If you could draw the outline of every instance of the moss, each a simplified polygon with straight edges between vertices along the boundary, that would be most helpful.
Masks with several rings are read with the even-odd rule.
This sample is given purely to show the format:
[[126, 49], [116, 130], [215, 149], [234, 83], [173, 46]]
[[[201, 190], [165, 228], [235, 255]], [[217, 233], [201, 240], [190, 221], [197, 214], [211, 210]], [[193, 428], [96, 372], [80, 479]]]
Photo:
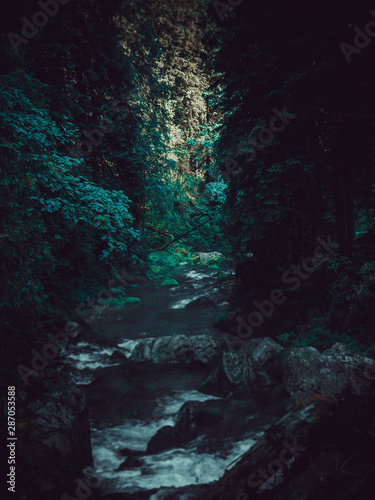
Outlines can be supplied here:
[[166, 272], [166, 270], [163, 266], [151, 264], [150, 266], [149, 264], [149, 269], [147, 273], [148, 278], [152, 280], [153, 280], [159, 277], [160, 276], [165, 276]]
[[164, 280], [169, 277], [168, 274], [171, 269], [176, 267], [183, 263], [187, 263], [189, 260], [187, 253], [183, 252], [152, 252], [148, 257], [148, 268], [147, 275], [150, 280], [160, 279], [160, 275]]
[[160, 286], [163, 287], [170, 287], [179, 286], [179, 284], [176, 280], [172, 279], [167, 279], [163, 281]]
[[179, 253], [175, 252], [153, 252], [149, 254], [148, 259], [150, 267], [155, 266], [159, 267], [166, 270], [177, 266], [181, 261], [186, 260], [184, 256]]

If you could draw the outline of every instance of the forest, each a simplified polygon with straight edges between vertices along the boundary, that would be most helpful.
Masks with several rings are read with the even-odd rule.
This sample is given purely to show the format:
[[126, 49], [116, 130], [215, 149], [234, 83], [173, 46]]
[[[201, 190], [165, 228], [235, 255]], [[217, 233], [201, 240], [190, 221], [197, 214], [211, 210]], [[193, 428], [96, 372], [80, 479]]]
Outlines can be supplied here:
[[24, 500], [269, 500], [372, 500], [375, 465], [375, 215], [375, 5], [368, 1], [224, 0], [14, 0], [3, 6], [0, 18], [0, 204], [1, 434], [5, 455], [1, 466], [4, 498]]

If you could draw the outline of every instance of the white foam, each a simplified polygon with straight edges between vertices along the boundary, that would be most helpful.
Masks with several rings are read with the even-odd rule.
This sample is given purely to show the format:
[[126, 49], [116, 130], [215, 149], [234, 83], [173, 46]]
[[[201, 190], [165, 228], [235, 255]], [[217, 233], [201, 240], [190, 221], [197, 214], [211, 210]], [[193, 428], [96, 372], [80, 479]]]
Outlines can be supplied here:
[[202, 295], [199, 295], [185, 299], [183, 299], [171, 305], [170, 308], [175, 309], [180, 309], [184, 308], [187, 304], [196, 299], [200, 297]]
[[157, 414], [160, 418], [145, 422], [130, 420], [125, 421], [122, 425], [101, 430], [92, 429], [92, 447], [96, 470], [101, 477], [106, 480], [106, 492], [137, 489], [150, 489], [164, 487], [180, 487], [192, 484], [204, 484], [219, 479], [227, 466], [249, 449], [256, 439], [254, 435], [246, 437], [241, 441], [231, 446], [226, 442], [226, 451], [220, 450], [215, 454], [200, 453], [192, 442], [191, 449], [175, 449], [166, 451], [162, 453], [141, 458], [142, 465], [138, 468], [116, 472], [115, 471], [126, 458], [120, 456], [115, 452], [123, 448], [145, 451], [148, 443], [157, 430], [166, 425], [174, 425], [174, 417], [183, 404], [188, 401], [202, 401], [219, 398], [202, 394], [197, 391], [186, 391], [173, 394], [171, 397], [165, 396], [156, 401], [155, 408], [160, 403], [161, 407]]
[[186, 275], [187, 278], [191, 278], [193, 279], [200, 280], [206, 278], [211, 278], [212, 276], [213, 275], [202, 272], [198, 272], [194, 270], [190, 270]]
[[[115, 472], [113, 471], [126, 459], [123, 457], [119, 458], [116, 454], [105, 446], [93, 447], [96, 469], [103, 478], [109, 480], [110, 489], [114, 491], [120, 491], [124, 489], [149, 489], [165, 487], [181, 487], [193, 484], [205, 484], [219, 479], [227, 466], [237, 458], [247, 451], [256, 441], [252, 438], [247, 438], [231, 447], [224, 458], [222, 452], [217, 454], [199, 453], [196, 448], [186, 449], [174, 449], [155, 455], [140, 458], [142, 463], [140, 468]], [[131, 443], [121, 433], [122, 447], [132, 447]], [[114, 439], [111, 444], [117, 443]]]
[[[110, 357], [115, 350], [121, 350], [125, 355], [129, 355], [128, 351], [120, 346], [118, 347], [104, 347], [91, 344], [85, 341], [73, 345], [66, 351], [64, 359], [65, 363], [73, 366], [80, 371], [87, 370], [91, 370], [91, 371], [108, 366], [113, 366], [120, 363], [114, 363], [109, 361]], [[78, 383], [90, 383], [83, 380]]]

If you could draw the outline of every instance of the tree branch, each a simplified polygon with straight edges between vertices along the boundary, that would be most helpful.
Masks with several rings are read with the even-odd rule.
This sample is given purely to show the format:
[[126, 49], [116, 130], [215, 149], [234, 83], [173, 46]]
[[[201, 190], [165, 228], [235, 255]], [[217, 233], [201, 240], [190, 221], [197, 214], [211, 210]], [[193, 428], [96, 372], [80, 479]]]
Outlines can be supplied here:
[[144, 226], [149, 229], [155, 231], [168, 237], [173, 238], [173, 237], [174, 236], [169, 233], [162, 231], [159, 229], [150, 225], [146, 224]]
[[150, 253], [163, 250], [173, 243], [181, 239], [188, 234], [192, 232], [205, 224], [209, 222], [209, 219], [201, 224], [198, 225], [184, 233], [180, 236], [171, 241], [163, 247], [153, 250], [152, 250], [147, 253]]

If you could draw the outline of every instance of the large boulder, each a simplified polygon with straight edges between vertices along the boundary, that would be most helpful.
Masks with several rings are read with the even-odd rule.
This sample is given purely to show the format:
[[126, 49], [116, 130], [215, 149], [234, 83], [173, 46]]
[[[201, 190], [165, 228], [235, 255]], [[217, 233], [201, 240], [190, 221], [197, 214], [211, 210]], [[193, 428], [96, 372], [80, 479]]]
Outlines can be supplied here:
[[359, 394], [369, 383], [366, 377], [370, 379], [375, 377], [375, 360], [350, 352], [348, 348], [340, 343], [337, 343], [322, 353], [312, 347], [299, 348], [292, 352], [286, 360], [283, 377], [285, 387], [291, 396], [292, 400], [297, 401], [303, 397], [317, 393], [339, 395], [346, 393]]
[[68, 393], [62, 392], [60, 388], [56, 388], [52, 397], [48, 401], [44, 400], [36, 400], [31, 402], [28, 407], [29, 411], [33, 414], [33, 422], [34, 430], [37, 429], [37, 434], [40, 441], [48, 450], [52, 451], [56, 457], [64, 461], [75, 463], [81, 467], [91, 462], [92, 458], [90, 439], [90, 428], [88, 418], [88, 411], [87, 400], [85, 394], [74, 386], [70, 386]]
[[[48, 378], [43, 374], [39, 374], [40, 379], [34, 381], [35, 387], [31, 386], [29, 392], [18, 390], [19, 401], [17, 455], [17, 464], [19, 476], [23, 478], [17, 485], [19, 498], [33, 498], [48, 499], [59, 498], [68, 491], [74, 491], [76, 487], [75, 478], [80, 476], [83, 468], [91, 464], [93, 460], [91, 447], [89, 419], [87, 402], [84, 393], [75, 387], [67, 372], [64, 379], [59, 379], [58, 375]], [[47, 393], [41, 382], [41, 378], [45, 382], [53, 382]]]
[[271, 384], [277, 380], [279, 373], [281, 376], [280, 365], [278, 361], [279, 356], [284, 349], [282, 346], [270, 338], [255, 338], [243, 343], [238, 352], [223, 352], [223, 365], [224, 371], [229, 381], [235, 384], [250, 383], [260, 383]]
[[240, 386], [245, 387], [251, 386], [254, 392], [258, 386], [262, 391], [264, 387], [281, 383], [282, 379], [282, 367], [280, 354], [285, 350], [281, 345], [269, 338], [255, 338], [243, 343], [237, 352], [232, 352], [224, 351], [221, 358], [210, 369], [200, 387], [199, 391], [203, 393], [221, 397], [230, 394]]
[[154, 363], [167, 364], [173, 364], [178, 363], [187, 364], [195, 362], [206, 364], [213, 360], [219, 353], [221, 348], [218, 340], [204, 335], [194, 336], [177, 335], [172, 337], [151, 338], [143, 340], [135, 347], [129, 359], [134, 362], [154, 361]]

